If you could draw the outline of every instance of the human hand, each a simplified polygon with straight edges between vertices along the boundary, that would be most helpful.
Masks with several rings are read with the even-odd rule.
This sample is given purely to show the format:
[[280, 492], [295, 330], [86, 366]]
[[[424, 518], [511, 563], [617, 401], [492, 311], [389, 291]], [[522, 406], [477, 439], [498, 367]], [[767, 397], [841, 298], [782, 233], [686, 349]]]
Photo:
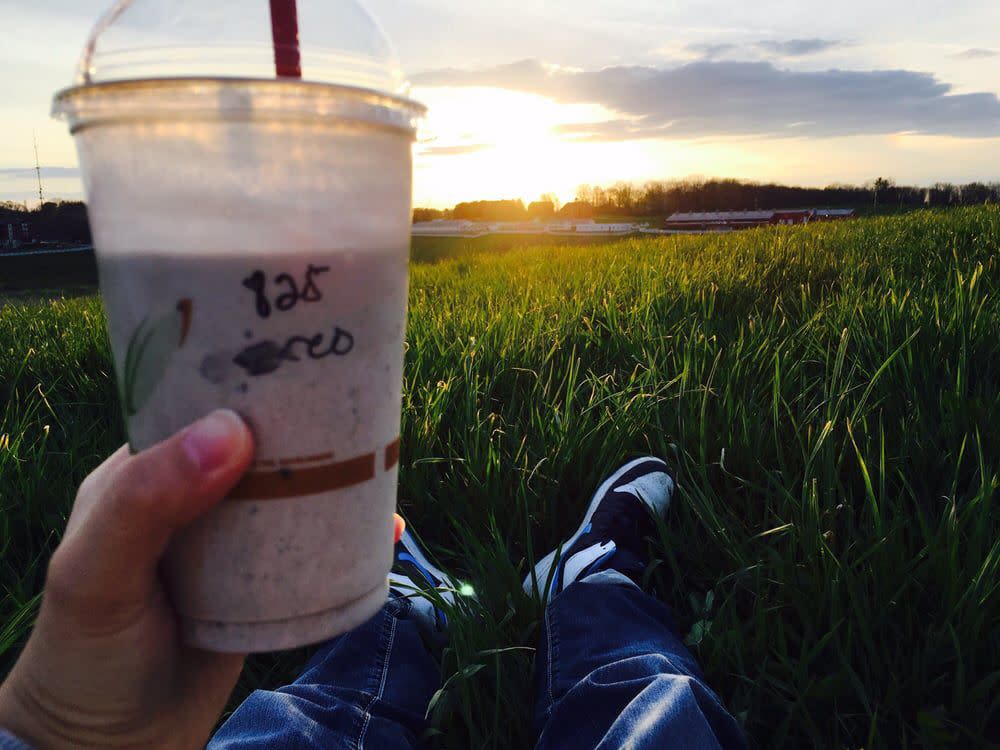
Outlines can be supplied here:
[[40, 614], [27, 646], [0, 691], [0, 725], [38, 748], [203, 746], [241, 672], [244, 656], [209, 653], [182, 644], [177, 618], [159, 576], [158, 566], [173, 534], [209, 510], [238, 482], [252, 460], [254, 447], [250, 431], [235, 413], [219, 410], [154, 448], [133, 456], [123, 447], [90, 475], [81, 485], [62, 541], [50, 561]]
[[[239, 481], [253, 459], [253, 438], [242, 420], [233, 412], [219, 410], [161, 444], [132, 457], [123, 447], [89, 476], [81, 485], [63, 538], [50, 563], [41, 609], [32, 636], [14, 669], [0, 689], [0, 726], [39, 748], [203, 747], [223, 708], [241, 671], [245, 656], [211, 653], [183, 644], [176, 616], [157, 570], [173, 534], [209, 510]], [[401, 519], [397, 519], [397, 535], [401, 534]]]

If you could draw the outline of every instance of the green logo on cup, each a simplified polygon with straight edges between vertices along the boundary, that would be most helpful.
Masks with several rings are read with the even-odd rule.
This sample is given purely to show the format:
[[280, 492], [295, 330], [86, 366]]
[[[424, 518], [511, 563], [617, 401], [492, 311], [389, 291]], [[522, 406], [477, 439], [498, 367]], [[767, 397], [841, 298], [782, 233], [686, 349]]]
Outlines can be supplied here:
[[190, 329], [194, 305], [190, 299], [182, 299], [172, 311], [153, 321], [147, 316], [133, 333], [127, 348], [123, 379], [123, 397], [126, 415], [132, 417], [139, 413], [149, 400], [162, 379], [173, 353], [184, 345]]

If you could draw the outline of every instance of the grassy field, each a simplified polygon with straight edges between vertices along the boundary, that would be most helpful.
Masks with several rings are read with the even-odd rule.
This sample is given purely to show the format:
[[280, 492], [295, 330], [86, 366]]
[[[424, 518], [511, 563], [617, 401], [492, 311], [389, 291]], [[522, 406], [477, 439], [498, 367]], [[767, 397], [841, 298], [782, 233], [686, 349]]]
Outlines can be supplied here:
[[[0, 254], [0, 300], [36, 296], [55, 297], [78, 294], [96, 288], [98, 282], [96, 261], [92, 250], [88, 252], [59, 253], [26, 256]], [[608, 237], [586, 236], [567, 238], [554, 235], [527, 235], [503, 234], [471, 238], [455, 237], [413, 237], [410, 255], [414, 263], [424, 264], [455, 260], [486, 253], [500, 255], [527, 244], [538, 247], [559, 245], [571, 241], [576, 245], [606, 244]]]
[[60, 296], [68, 292], [95, 288], [97, 284], [97, 271], [93, 251], [87, 252], [50, 253], [26, 256], [0, 253], [0, 305], [5, 298], [20, 297], [41, 293], [50, 296]]
[[[414, 264], [405, 390], [401, 506], [444, 563], [474, 584], [481, 602], [452, 617], [453, 638], [442, 665], [449, 683], [431, 713], [441, 747], [523, 748], [530, 746], [531, 667], [540, 611], [518, 588], [532, 561], [574, 527], [596, 482], [627, 456], [660, 454], [676, 465], [680, 489], [669, 519], [653, 541], [649, 587], [675, 608], [679, 623], [717, 690], [759, 747], [974, 747], [1000, 739], [1000, 515], [996, 506], [1000, 460], [1000, 208], [990, 207], [738, 234], [515, 249], [499, 254], [462, 245], [457, 259]], [[7, 305], [0, 315], [0, 670], [8, 669], [32, 622], [47, 556], [56, 543], [77, 483], [123, 440], [100, 302], [94, 298]], [[276, 685], [296, 672], [304, 653], [254, 658], [234, 700], [254, 687]]]

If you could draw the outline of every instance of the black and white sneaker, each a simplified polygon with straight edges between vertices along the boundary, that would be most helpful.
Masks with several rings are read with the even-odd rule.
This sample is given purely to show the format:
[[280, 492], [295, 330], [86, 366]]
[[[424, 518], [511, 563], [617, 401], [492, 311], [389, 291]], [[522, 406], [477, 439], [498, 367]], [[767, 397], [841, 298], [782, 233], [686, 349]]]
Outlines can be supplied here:
[[607, 479], [596, 492], [580, 526], [575, 534], [541, 560], [524, 581], [524, 590], [530, 594], [538, 594], [545, 604], [572, 583], [600, 570], [615, 569], [638, 583], [646, 566], [643, 538], [655, 530], [652, 514], [663, 517], [669, 506], [675, 486], [669, 467], [661, 458], [644, 457], [627, 463]]
[[431, 563], [414, 535], [408, 527], [396, 545], [394, 563], [389, 577], [390, 589], [396, 596], [407, 598], [411, 603], [411, 611], [428, 632], [443, 636], [447, 628], [448, 620], [440, 605], [454, 606], [458, 591], [452, 578]]

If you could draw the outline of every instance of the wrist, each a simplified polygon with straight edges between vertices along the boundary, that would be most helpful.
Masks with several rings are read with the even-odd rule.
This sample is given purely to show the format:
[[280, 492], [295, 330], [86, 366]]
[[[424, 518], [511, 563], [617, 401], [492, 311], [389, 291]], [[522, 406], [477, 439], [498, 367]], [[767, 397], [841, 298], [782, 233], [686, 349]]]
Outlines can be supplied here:
[[[35, 684], [24, 668], [25, 653], [0, 687], [0, 729], [5, 730], [32, 750], [57, 750], [64, 748], [80, 747], [85, 744], [60, 713], [45, 697], [43, 690], [35, 689]], [[4, 746], [0, 744], [0, 750], [7, 750]], [[26, 652], [32, 648], [30, 642]]]
[[0, 750], [20, 750], [20, 748], [42, 748], [38, 730], [32, 727], [31, 714], [24, 705], [23, 699], [17, 694], [21, 691], [16, 687], [17, 674], [17, 667], [0, 686]]
[[[97, 748], [107, 745], [106, 733], [91, 725], [86, 714], [79, 715], [46, 699], [44, 690], [35, 689], [32, 679], [16, 675], [17, 669], [16, 665], [14, 672], [0, 687], [0, 730], [4, 730], [31, 750], [73, 750], [84, 747]], [[4, 745], [0, 744], [0, 750], [9, 750]]]

